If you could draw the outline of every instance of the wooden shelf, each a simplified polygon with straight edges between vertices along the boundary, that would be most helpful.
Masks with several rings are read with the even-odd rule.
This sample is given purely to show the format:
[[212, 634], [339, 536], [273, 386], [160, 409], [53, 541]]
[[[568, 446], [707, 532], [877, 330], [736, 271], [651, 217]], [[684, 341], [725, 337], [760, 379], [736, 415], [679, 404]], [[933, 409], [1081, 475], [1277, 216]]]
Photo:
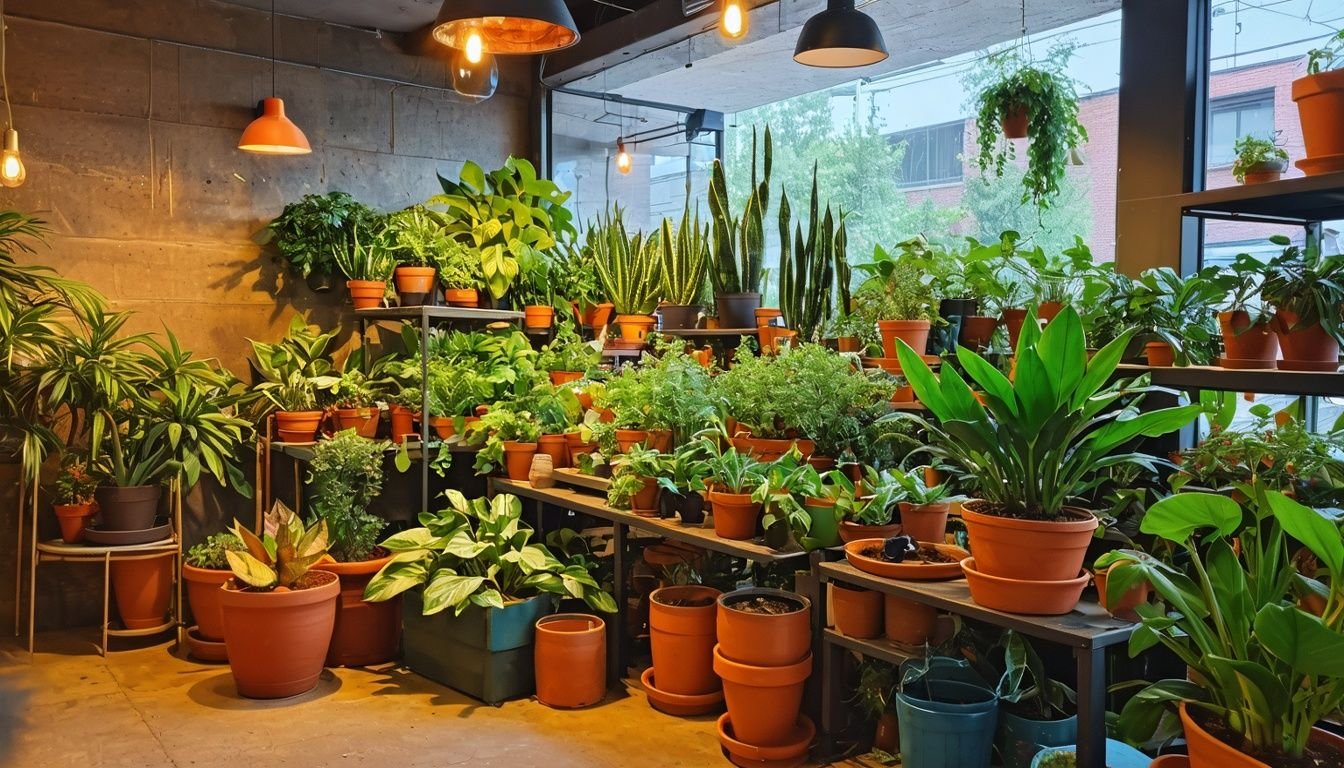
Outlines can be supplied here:
[[1126, 642], [1138, 625], [1114, 618], [1094, 602], [1081, 601], [1072, 613], [1062, 616], [1032, 616], [1006, 613], [980, 606], [972, 601], [965, 581], [961, 579], [949, 581], [901, 581], [879, 577], [859, 571], [846, 562], [827, 562], [818, 565], [818, 573], [823, 581], [840, 581], [908, 599], [969, 618], [1018, 631], [1029, 636], [1077, 648], [1096, 649]]
[[846, 636], [831, 628], [823, 630], [823, 641], [857, 652], [867, 657], [878, 659], [894, 665], [899, 665], [917, 656], [909, 652], [894, 642], [884, 638], [868, 639], [860, 639]]
[[1301, 224], [1344, 218], [1344, 171], [1282, 180], [1276, 182], [1234, 186], [1161, 198], [1179, 205], [1183, 215], [1195, 217]]
[[522, 320], [524, 314], [517, 311], [440, 306], [414, 306], [408, 307], [377, 308], [356, 310], [355, 314], [361, 320], [382, 321], [428, 320], [433, 323], [450, 322], [513, 322]]
[[538, 489], [525, 481], [514, 481], [501, 478], [491, 478], [492, 488], [494, 493], [508, 493], [589, 515], [615, 523], [732, 556], [762, 562], [782, 560], [806, 555], [801, 548], [778, 551], [756, 541], [740, 541], [720, 538], [709, 528], [683, 526], [678, 520], [643, 517], [627, 511], [614, 509], [606, 505], [603, 499], [593, 493], [565, 488]]
[[665, 336], [671, 336], [679, 338], [696, 339], [702, 338], [706, 339], [733, 338], [744, 336], [756, 337], [759, 333], [757, 328], [726, 328], [704, 329], [698, 328], [696, 329], [660, 329], [656, 332]]
[[607, 478], [584, 474], [577, 469], [569, 468], [561, 468], [552, 471], [552, 476], [559, 482], [573, 487], [602, 493], [606, 493], [611, 481]]
[[[270, 450], [283, 454], [301, 462], [310, 462], [314, 457], [315, 443], [288, 443], [274, 441], [270, 443]], [[408, 455], [413, 460], [419, 460], [423, 455], [420, 446], [420, 441], [411, 441], [408, 447]], [[479, 451], [479, 447], [471, 447], [457, 443], [451, 445], [449, 451], [455, 453], [475, 453]], [[396, 444], [391, 444], [383, 450], [385, 455], [395, 455], [399, 450], [400, 446]], [[431, 451], [437, 452], [442, 441], [432, 440], [428, 445]]]
[[1214, 366], [1154, 367], [1142, 365], [1119, 365], [1116, 372], [1130, 377], [1148, 372], [1154, 385], [1180, 389], [1196, 389], [1304, 396], [1344, 396], [1344, 373], [1296, 371], [1269, 369], [1254, 370], [1228, 369]]

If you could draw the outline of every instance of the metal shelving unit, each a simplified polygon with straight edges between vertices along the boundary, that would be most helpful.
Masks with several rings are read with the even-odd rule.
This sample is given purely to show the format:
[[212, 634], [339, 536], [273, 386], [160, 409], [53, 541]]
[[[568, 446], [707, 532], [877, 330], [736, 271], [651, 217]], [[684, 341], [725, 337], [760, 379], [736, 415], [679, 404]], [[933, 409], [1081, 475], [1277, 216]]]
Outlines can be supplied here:
[[1135, 376], [1148, 372], [1154, 385], [1184, 390], [1205, 390], [1251, 392], [1262, 394], [1279, 394], [1299, 396], [1344, 396], [1344, 373], [1299, 371], [1270, 369], [1227, 369], [1215, 366], [1155, 367], [1141, 365], [1119, 365], [1116, 372], [1128, 376]]

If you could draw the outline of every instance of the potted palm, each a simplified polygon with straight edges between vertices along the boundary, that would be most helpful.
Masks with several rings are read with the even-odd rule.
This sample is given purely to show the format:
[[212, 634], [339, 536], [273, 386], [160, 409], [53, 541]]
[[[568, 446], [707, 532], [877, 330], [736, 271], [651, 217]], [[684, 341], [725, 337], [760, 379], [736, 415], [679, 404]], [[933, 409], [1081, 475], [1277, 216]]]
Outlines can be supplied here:
[[436, 262], [448, 249], [452, 239], [435, 213], [419, 204], [387, 216], [388, 247], [397, 263], [394, 275], [400, 306], [416, 306], [435, 303]]
[[1308, 175], [1344, 170], [1344, 139], [1340, 135], [1339, 126], [1344, 123], [1344, 30], [1340, 30], [1321, 47], [1308, 52], [1307, 75], [1292, 82], [1292, 97], [1298, 107], [1306, 155], [1297, 165]]
[[1266, 272], [1266, 264], [1248, 254], [1237, 254], [1231, 265], [1219, 268], [1212, 278], [1212, 282], [1226, 298], [1218, 315], [1224, 353], [1217, 363], [1223, 367], [1244, 369], [1276, 367], [1279, 350], [1278, 340], [1271, 327], [1272, 314], [1261, 298], [1261, 283]]
[[328, 536], [325, 522], [306, 530], [301, 519], [278, 500], [267, 517], [265, 540], [236, 522], [231, 531], [245, 544], [245, 551], [224, 552], [234, 578], [221, 587], [220, 608], [228, 659], [239, 694], [251, 698], [283, 698], [307, 692], [316, 686], [332, 637], [340, 588], [336, 574], [314, 568], [326, 554]]
[[1135, 405], [1150, 388], [1114, 379], [1115, 370], [1134, 331], [1126, 331], [1089, 358], [1079, 316], [1068, 306], [1042, 332], [1030, 314], [1018, 345], [1016, 375], [1011, 381], [977, 353], [963, 347], [956, 354], [968, 377], [983, 393], [983, 402], [974, 396], [966, 378], [951, 366], [936, 377], [915, 351], [904, 345], [899, 350], [903, 371], [934, 419], [907, 412], [894, 413], [884, 419], [910, 421], [928, 433], [928, 454], [969, 477], [980, 497], [963, 504], [963, 517], [975, 555], [962, 563], [974, 600], [983, 605], [1014, 613], [1068, 613], [1089, 581], [1081, 566], [1098, 520], [1089, 510], [1069, 506], [1097, 469], [1129, 463], [1151, 463], [1151, 458], [1137, 453], [1111, 454], [1135, 438], [1164, 435], [1190, 423], [1202, 409], [1196, 404], [1137, 412]]
[[757, 137], [754, 127], [752, 137], [752, 162], [750, 190], [740, 215], [736, 215], [728, 194], [728, 185], [722, 163], [716, 159], [712, 168], [708, 199], [712, 227], [709, 272], [714, 291], [718, 323], [721, 328], [755, 328], [754, 311], [762, 305], [760, 292], [765, 250], [765, 217], [769, 207], [773, 149], [771, 131], [767, 125], [764, 134], [761, 173], [758, 178]]
[[1232, 169], [1233, 176], [1240, 184], [1251, 184], [1278, 181], [1282, 173], [1287, 170], [1289, 158], [1287, 151], [1277, 144], [1277, 136], [1267, 139], [1248, 134], [1237, 139], [1234, 145], [1236, 156]]
[[[1180, 556], [1169, 563], [1131, 549], [1107, 553], [1097, 565], [1111, 568], [1110, 593], [1116, 595], [1145, 579], [1166, 605], [1138, 605], [1148, 646], [1160, 643], [1190, 668], [1189, 680], [1163, 680], [1150, 684], [1124, 706], [1118, 725], [1130, 743], [1150, 743], [1172, 735], [1162, 714], [1167, 706], [1177, 703], [1192, 768], [1344, 765], [1344, 740], [1314, 726], [1335, 712], [1344, 696], [1344, 678], [1338, 665], [1344, 654], [1344, 546], [1338, 520], [1262, 486], [1241, 485], [1250, 513], [1226, 495], [1182, 492], [1155, 503], [1144, 517], [1140, 529], [1169, 543]], [[1320, 571], [1299, 574], [1290, 555], [1290, 539], [1304, 545]], [[1319, 616], [1298, 606], [1303, 594], [1315, 595], [1325, 607]]]
[[657, 239], [653, 237], [645, 238], [642, 232], [627, 236], [622, 210], [617, 206], [593, 225], [604, 235], [594, 239], [594, 263], [601, 285], [613, 304], [623, 341], [642, 343], [656, 322], [652, 314], [657, 305], [661, 286]]
[[1303, 247], [1292, 245], [1287, 237], [1275, 236], [1270, 240], [1285, 250], [1267, 264], [1261, 291], [1261, 298], [1275, 309], [1273, 324], [1283, 355], [1280, 367], [1291, 370], [1312, 370], [1335, 371], [1339, 364], [1340, 323], [1344, 316], [1344, 288], [1340, 285], [1344, 272], [1344, 257], [1322, 255], [1318, 242], [1310, 241]]
[[421, 516], [425, 526], [402, 531], [380, 545], [396, 555], [370, 582], [364, 596], [375, 603], [403, 595], [404, 653], [407, 666], [418, 673], [491, 703], [527, 694], [533, 686], [533, 628], [537, 620], [553, 611], [554, 599], [580, 596], [592, 610], [613, 614], [617, 606], [590, 573], [591, 562], [576, 555], [562, 562], [543, 544], [530, 542], [533, 531], [522, 520], [522, 502], [508, 493], [468, 501], [460, 492], [450, 489], [445, 494], [449, 504], [442, 511]]
[[325, 525], [329, 537], [327, 550], [334, 562], [322, 563], [322, 568], [337, 575], [341, 583], [334, 631], [326, 659], [330, 666], [365, 666], [385, 662], [395, 656], [400, 638], [400, 606], [394, 601], [367, 604], [362, 597], [369, 580], [391, 559], [391, 553], [376, 545], [385, 523], [382, 518], [369, 512], [369, 506], [381, 493], [384, 477], [384, 444], [365, 439], [352, 430], [345, 430], [317, 444], [309, 469], [309, 503], [312, 521]]
[[195, 625], [188, 629], [187, 640], [191, 655], [204, 661], [223, 661], [227, 659], [220, 603], [221, 587], [233, 576], [225, 552], [229, 551], [240, 552], [246, 550], [242, 540], [232, 533], [220, 532], [209, 536], [189, 549], [183, 561], [182, 576]]
[[665, 303], [658, 309], [664, 329], [685, 329], [697, 327], [705, 308], [697, 301], [702, 294], [707, 276], [709, 256], [709, 225], [702, 226], [698, 213], [692, 218], [688, 201], [679, 224], [674, 233], [671, 220], [664, 217], [659, 231], [660, 293]]
[[353, 228], [350, 248], [336, 253], [336, 262], [347, 279], [347, 285], [355, 310], [381, 307], [388, 292], [388, 284], [392, 279], [397, 262], [388, 246], [385, 226], [381, 221], [370, 226]]

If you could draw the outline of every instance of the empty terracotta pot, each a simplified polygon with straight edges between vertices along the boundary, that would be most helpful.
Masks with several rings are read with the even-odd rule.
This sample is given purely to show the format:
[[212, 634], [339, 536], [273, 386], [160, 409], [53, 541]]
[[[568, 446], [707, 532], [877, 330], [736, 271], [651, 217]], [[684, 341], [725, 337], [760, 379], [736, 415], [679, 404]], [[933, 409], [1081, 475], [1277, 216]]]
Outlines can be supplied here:
[[565, 435], [561, 434], [544, 434], [539, 437], [536, 450], [551, 457], [553, 468], [565, 468], [569, 466], [568, 452]]
[[1072, 579], [1056, 580], [1023, 580], [989, 575], [978, 570], [975, 556], [961, 561], [971, 598], [979, 605], [1008, 613], [1031, 615], [1063, 615], [1072, 611], [1090, 580], [1090, 575], [1084, 572]]
[[267, 699], [294, 696], [311, 690], [316, 686], [332, 637], [340, 588], [338, 577], [328, 571], [314, 570], [307, 575], [315, 586], [299, 590], [260, 592], [237, 590], [231, 581], [221, 588], [221, 611], [229, 663], [239, 693], [244, 697]]
[[1155, 367], [1171, 367], [1175, 361], [1175, 350], [1167, 341], [1153, 341], [1145, 343], [1144, 350], [1148, 365]]
[[887, 639], [912, 647], [921, 646], [933, 636], [937, 621], [937, 610], [931, 606], [891, 595], [884, 595], [884, 628]]
[[606, 686], [606, 638], [605, 623], [599, 617], [585, 614], [557, 614], [540, 618], [535, 624], [534, 660], [537, 699], [545, 705], [560, 708], [578, 708], [598, 703], [604, 698]]
[[714, 652], [714, 669], [723, 681], [724, 695], [736, 740], [753, 746], [766, 747], [788, 743], [800, 711], [805, 681], [811, 674], [812, 660], [810, 652], [797, 662], [782, 666], [760, 666], [744, 664], [726, 658], [717, 645]]
[[[811, 653], [811, 603], [805, 596], [781, 590], [764, 588], [749, 588], [727, 593], [719, 597], [716, 626], [719, 651], [728, 659], [745, 664], [772, 667], [790, 665]], [[759, 605], [764, 602], [784, 606], [787, 610], [782, 613], [767, 613], [742, 610], [744, 606]]]
[[365, 588], [374, 575], [392, 559], [389, 553], [381, 557], [359, 562], [331, 562], [322, 564], [322, 569], [336, 574], [339, 579], [340, 591], [331, 643], [326, 656], [326, 665], [353, 667], [380, 664], [391, 660], [396, 656], [400, 642], [402, 613], [399, 597], [381, 602], [365, 602], [364, 597]]
[[206, 569], [184, 564], [182, 568], [182, 574], [192, 615], [196, 621], [197, 632], [203, 640], [214, 642], [223, 641], [224, 636], [220, 605], [221, 586], [232, 578], [232, 571], [225, 569]]
[[650, 594], [649, 609], [650, 640], [653, 664], [657, 672], [657, 685], [660, 690], [677, 695], [696, 696], [713, 692], [720, 688], [720, 682], [713, 670], [713, 649], [716, 643], [716, 628], [717, 600], [722, 593], [714, 588], [697, 585], [661, 587]]
[[839, 534], [842, 541], [846, 543], [862, 539], [877, 538], [884, 539], [899, 535], [902, 526], [898, 523], [891, 523], [884, 525], [867, 525], [845, 520], [839, 524]]
[[554, 316], [554, 310], [551, 306], [535, 305], [524, 306], [524, 328], [537, 330], [550, 328], [553, 322]]
[[415, 436], [416, 432], [414, 426], [415, 416], [411, 409], [398, 405], [389, 405], [390, 437], [396, 443], [403, 443], [408, 436]]
[[897, 358], [897, 339], [903, 340], [917, 353], [923, 355], [927, 350], [927, 345], [931, 324], [928, 320], [879, 320], [877, 324], [884, 352], [885, 358]]
[[899, 506], [901, 517], [900, 525], [902, 533], [911, 536], [918, 542], [941, 543], [945, 541], [948, 516], [950, 511], [950, 504], [945, 502], [932, 504], [916, 505], [900, 501]]
[[86, 504], [53, 505], [53, 511], [59, 523], [63, 542], [69, 544], [79, 543], [84, 537], [84, 532], [88, 522], [96, 513], [97, 507], [91, 502]]
[[831, 604], [835, 629], [845, 636], [862, 639], [869, 639], [879, 637], [883, 630], [883, 594], [876, 591], [852, 587], [836, 582], [831, 583]]
[[171, 604], [174, 570], [173, 552], [146, 559], [114, 559], [110, 565], [110, 575], [117, 609], [125, 628], [132, 630], [147, 629], [162, 625]]
[[347, 280], [347, 287], [355, 309], [365, 309], [382, 307], [387, 284], [383, 281]]
[[815, 726], [807, 716], [800, 714], [791, 734], [781, 745], [763, 746], [748, 744], [738, 738], [729, 713], [724, 713], [716, 723], [721, 746], [733, 764], [742, 768], [796, 768], [806, 763], [809, 750], [816, 733]]
[[322, 411], [302, 411], [290, 412], [280, 411], [275, 414], [278, 437], [281, 442], [298, 443], [309, 443], [313, 442], [324, 415]]
[[739, 540], [749, 540], [754, 538], [762, 504], [751, 501], [751, 494], [738, 494], [713, 491], [708, 494], [713, 517], [715, 534], [721, 538]]
[[523, 481], [527, 480], [533, 457], [537, 454], [538, 444], [513, 441], [504, 441], [505, 467], [507, 476], [509, 480]]

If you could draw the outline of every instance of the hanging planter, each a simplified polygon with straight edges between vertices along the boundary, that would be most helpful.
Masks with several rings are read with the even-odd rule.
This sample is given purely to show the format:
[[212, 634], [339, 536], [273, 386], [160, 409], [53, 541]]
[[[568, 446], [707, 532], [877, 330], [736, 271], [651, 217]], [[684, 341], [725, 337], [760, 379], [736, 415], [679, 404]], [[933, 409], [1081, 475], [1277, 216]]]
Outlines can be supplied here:
[[1009, 138], [1029, 138], [1027, 165], [1023, 177], [1023, 202], [1031, 202], [1041, 209], [1050, 208], [1051, 200], [1059, 194], [1071, 155], [1087, 138], [1086, 128], [1078, 121], [1078, 105], [1074, 81], [1063, 72], [1064, 62], [1057, 71], [1026, 65], [1005, 73], [980, 92], [977, 117], [978, 165], [982, 174], [992, 171], [996, 177], [1001, 177], [1015, 154], [1013, 144], [999, 140], [1000, 131]]

